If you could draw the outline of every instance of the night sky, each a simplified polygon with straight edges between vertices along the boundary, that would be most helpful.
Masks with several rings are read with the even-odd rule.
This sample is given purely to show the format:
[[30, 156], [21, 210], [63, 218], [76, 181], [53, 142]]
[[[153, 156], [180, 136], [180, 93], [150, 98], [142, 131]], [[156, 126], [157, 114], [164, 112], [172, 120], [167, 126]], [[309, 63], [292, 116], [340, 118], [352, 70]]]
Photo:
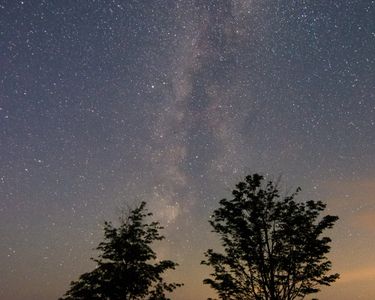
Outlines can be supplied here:
[[66, 0], [2, 0], [0, 7], [0, 300], [41, 300], [56, 299], [68, 289], [70, 281], [95, 267], [89, 258], [97, 255], [94, 249], [103, 236], [104, 220], [115, 220], [125, 206], [133, 207], [144, 199], [157, 219], [165, 226], [166, 241], [155, 246], [161, 258], [173, 259], [181, 265], [168, 278], [186, 283], [172, 295], [173, 300], [205, 299], [214, 293], [201, 283], [211, 270], [200, 265], [205, 250], [218, 244], [208, 225], [208, 218], [221, 198], [228, 197], [235, 184], [247, 174], [258, 172], [275, 179], [281, 176], [283, 189], [287, 191], [302, 186], [301, 200], [322, 200], [328, 204], [328, 213], [341, 216], [331, 233], [333, 270], [341, 274], [341, 279], [331, 287], [323, 290], [318, 299], [366, 300], [375, 299], [375, 1], [277, 0], [138, 0]]

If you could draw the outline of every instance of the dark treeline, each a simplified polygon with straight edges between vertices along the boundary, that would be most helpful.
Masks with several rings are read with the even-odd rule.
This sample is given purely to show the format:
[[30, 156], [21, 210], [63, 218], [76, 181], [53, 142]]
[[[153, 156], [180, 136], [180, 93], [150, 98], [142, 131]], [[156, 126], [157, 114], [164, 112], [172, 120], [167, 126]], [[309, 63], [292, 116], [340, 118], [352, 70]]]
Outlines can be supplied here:
[[[317, 293], [322, 285], [329, 285], [339, 278], [339, 274], [329, 274], [332, 265], [325, 255], [330, 251], [330, 238], [322, 235], [325, 230], [332, 228], [338, 217], [329, 215], [321, 216], [326, 206], [322, 201], [295, 201], [299, 188], [294, 193], [282, 197], [276, 183], [267, 180], [261, 175], [255, 174], [246, 177], [244, 181], [237, 184], [230, 200], [222, 199], [218, 208], [213, 213], [210, 223], [214, 232], [219, 236], [223, 247], [222, 253], [209, 248], [204, 254], [206, 259], [200, 263], [212, 268], [212, 274], [202, 282], [215, 290], [219, 299], [226, 300], [285, 300], [302, 299], [309, 294]], [[170, 260], [156, 261], [157, 256], [151, 247], [153, 242], [165, 239], [159, 232], [163, 229], [158, 222], [149, 222], [148, 218], [153, 215], [146, 208], [146, 203], [142, 202], [139, 206], [120, 218], [120, 224], [117, 228], [110, 222], [105, 222], [104, 231], [104, 240], [96, 247], [100, 252], [98, 259], [93, 259], [97, 265], [95, 269], [80, 276], [78, 280], [71, 283], [70, 288], [60, 300], [93, 300], [97, 299], [116, 300], [167, 300], [170, 293], [183, 284], [166, 282], [163, 277], [165, 271], [174, 269], [178, 264]]]

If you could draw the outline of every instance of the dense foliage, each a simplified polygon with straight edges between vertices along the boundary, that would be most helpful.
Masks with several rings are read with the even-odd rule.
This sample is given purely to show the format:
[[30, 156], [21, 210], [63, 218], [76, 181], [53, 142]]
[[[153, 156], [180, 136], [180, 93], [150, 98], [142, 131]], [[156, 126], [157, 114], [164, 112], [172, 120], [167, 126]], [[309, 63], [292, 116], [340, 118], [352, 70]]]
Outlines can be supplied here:
[[163, 273], [169, 269], [174, 269], [177, 264], [169, 260], [163, 260], [156, 263], [156, 253], [152, 250], [151, 245], [154, 242], [165, 238], [158, 233], [162, 228], [158, 222], [145, 223], [145, 219], [153, 215], [145, 209], [144, 201], [139, 207], [130, 212], [128, 216], [121, 219], [121, 223], [119, 227], [115, 227], [109, 222], [105, 222], [104, 233], [104, 241], [100, 243], [97, 248], [101, 253], [98, 259], [94, 259], [98, 266], [92, 271], [81, 275], [78, 281], [72, 282], [70, 288], [60, 300], [93, 300], [97, 299], [118, 300], [136, 300], [140, 299], [157, 300], [161, 300], [168, 299], [165, 292], [171, 292], [177, 287], [182, 285], [175, 283], [166, 283], [162, 277]]
[[307, 294], [316, 293], [321, 285], [329, 285], [339, 278], [338, 274], [327, 275], [331, 268], [331, 263], [326, 256], [330, 249], [330, 237], [321, 236], [326, 229], [332, 228], [338, 217], [329, 215], [320, 218], [320, 214], [327, 206], [320, 201], [296, 202], [295, 198], [300, 189], [294, 193], [285, 197], [281, 196], [276, 184], [271, 181], [266, 182], [263, 176], [256, 174], [246, 177], [245, 181], [237, 184], [231, 200], [224, 199], [220, 201], [220, 207], [215, 210], [210, 223], [213, 227], [213, 231], [219, 235], [223, 248], [221, 253], [210, 249], [205, 254], [206, 260], [201, 263], [213, 267], [211, 278], [205, 279], [204, 283], [210, 285], [218, 294], [220, 299], [231, 300], [282, 300], [303, 299]]

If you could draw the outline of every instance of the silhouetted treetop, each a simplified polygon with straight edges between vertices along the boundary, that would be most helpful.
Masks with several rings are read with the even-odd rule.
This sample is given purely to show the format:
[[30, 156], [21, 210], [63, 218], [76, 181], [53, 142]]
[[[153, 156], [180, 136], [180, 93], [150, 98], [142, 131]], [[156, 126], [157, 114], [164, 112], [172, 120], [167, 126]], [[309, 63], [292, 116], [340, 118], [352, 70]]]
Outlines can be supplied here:
[[325, 255], [330, 251], [330, 238], [322, 235], [325, 230], [332, 228], [338, 217], [329, 215], [320, 217], [326, 206], [322, 201], [314, 201], [300, 202], [295, 200], [300, 188], [290, 195], [282, 197], [276, 184], [271, 181], [267, 181], [259, 174], [246, 176], [244, 181], [238, 183], [232, 193], [233, 198], [229, 200], [225, 199], [220, 201], [220, 207], [215, 210], [210, 221], [214, 232], [219, 235], [223, 248], [222, 252], [217, 252], [210, 248], [205, 254], [206, 259], [201, 263], [214, 268], [210, 278], [205, 279], [204, 283], [209, 285], [216, 290], [220, 299], [233, 300], [237, 299], [246, 300], [283, 300], [302, 299], [308, 294], [319, 292], [319, 286], [331, 284], [339, 278], [338, 274], [327, 274], [331, 268], [331, 263]]
[[72, 282], [70, 288], [60, 300], [87, 300], [91, 299], [122, 300], [137, 300], [141, 299], [156, 300], [167, 300], [166, 292], [171, 292], [182, 284], [174, 283], [166, 283], [162, 276], [165, 271], [176, 268], [177, 264], [170, 260], [155, 261], [157, 257], [151, 246], [153, 242], [164, 239], [164, 238], [159, 232], [162, 228], [158, 222], [147, 223], [146, 219], [153, 215], [145, 209], [146, 203], [142, 202], [140, 206], [130, 212], [130, 214], [121, 218], [119, 227], [113, 226], [111, 222], [105, 222], [104, 231], [104, 239], [97, 248], [101, 252], [98, 259], [92, 259], [97, 263], [97, 267], [92, 271], [81, 275], [78, 281]]

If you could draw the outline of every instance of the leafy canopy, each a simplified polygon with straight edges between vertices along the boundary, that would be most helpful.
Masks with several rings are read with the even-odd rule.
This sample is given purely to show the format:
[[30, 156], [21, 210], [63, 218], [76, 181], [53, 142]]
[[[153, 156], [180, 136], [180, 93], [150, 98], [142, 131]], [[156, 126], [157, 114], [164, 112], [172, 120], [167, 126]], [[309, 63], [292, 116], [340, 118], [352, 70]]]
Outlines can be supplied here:
[[320, 214], [327, 206], [320, 201], [295, 202], [295, 198], [300, 190], [288, 196], [281, 197], [277, 185], [271, 181], [266, 182], [263, 176], [255, 174], [246, 177], [244, 181], [237, 184], [231, 200], [224, 199], [220, 201], [220, 207], [215, 210], [210, 223], [213, 227], [213, 231], [219, 235], [223, 248], [222, 253], [209, 249], [205, 254], [206, 260], [201, 263], [214, 268], [210, 278], [205, 279], [204, 283], [209, 285], [216, 290], [220, 299], [233, 300], [282, 300], [303, 299], [306, 295], [318, 292], [321, 285], [329, 285], [339, 278], [338, 274], [327, 275], [331, 268], [331, 263], [326, 256], [330, 249], [330, 238], [322, 235], [326, 229], [332, 228], [338, 217], [329, 215], [320, 218]]
[[145, 219], [153, 215], [145, 209], [145, 202], [142, 202], [140, 206], [132, 211], [128, 216], [120, 219], [121, 223], [119, 227], [115, 227], [109, 222], [105, 222], [104, 231], [104, 241], [100, 243], [97, 248], [101, 253], [98, 259], [92, 259], [97, 263], [97, 267], [93, 271], [81, 275], [78, 281], [72, 282], [70, 288], [60, 300], [87, 300], [91, 299], [124, 300], [136, 300], [140, 299], [157, 300], [167, 300], [165, 292], [171, 292], [182, 284], [174, 283], [167, 283], [162, 279], [162, 274], [169, 269], [173, 269], [178, 265], [170, 260], [155, 261], [157, 257], [150, 245], [154, 242], [165, 238], [159, 233], [162, 228], [158, 222], [145, 223]]

